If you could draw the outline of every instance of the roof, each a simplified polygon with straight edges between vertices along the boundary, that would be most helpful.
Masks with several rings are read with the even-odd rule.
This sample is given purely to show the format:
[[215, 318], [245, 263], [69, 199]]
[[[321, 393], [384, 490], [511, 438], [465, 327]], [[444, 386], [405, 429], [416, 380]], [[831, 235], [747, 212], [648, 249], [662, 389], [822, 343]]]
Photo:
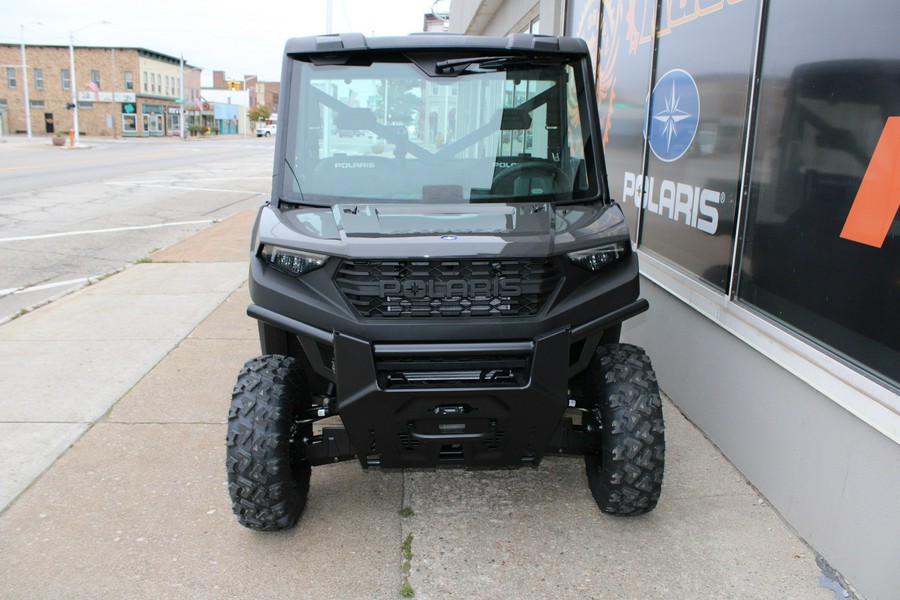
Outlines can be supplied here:
[[[181, 58], [173, 56], [157, 51], [141, 47], [113, 46], [94, 46], [74, 45], [73, 49], [80, 50], [109, 50], [136, 51], [139, 55], [144, 56], [165, 62], [180, 64]], [[33, 44], [25, 44], [26, 50], [30, 48], [56, 48], [68, 50], [69, 45], [61, 44]], [[0, 46], [8, 46], [18, 50], [21, 44], [5, 43], [0, 43]], [[185, 67], [193, 69], [202, 69], [202, 67], [192, 65], [185, 61]]]
[[350, 52], [368, 50], [382, 51], [424, 49], [447, 50], [454, 49], [496, 51], [521, 51], [582, 54], [588, 52], [586, 42], [579, 38], [557, 37], [526, 34], [514, 34], [507, 37], [486, 37], [439, 33], [424, 33], [405, 36], [377, 37], [367, 37], [358, 33], [345, 33], [320, 36], [293, 38], [286, 43], [285, 54], [322, 54]]

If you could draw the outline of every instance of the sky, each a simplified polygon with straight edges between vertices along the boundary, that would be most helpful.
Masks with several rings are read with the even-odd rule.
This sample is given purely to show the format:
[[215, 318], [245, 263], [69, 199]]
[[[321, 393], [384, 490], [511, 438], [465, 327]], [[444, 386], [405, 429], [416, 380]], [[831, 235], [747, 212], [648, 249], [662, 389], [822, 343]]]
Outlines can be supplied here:
[[[219, 0], [156, 0], [152, 2], [124, 2], [120, 0], [0, 0], [0, 43], [21, 43], [23, 25], [26, 44], [68, 45], [70, 32], [74, 32], [75, 45], [128, 47], [140, 47], [177, 57], [183, 55], [188, 63], [208, 71], [223, 70], [228, 78], [238, 79], [255, 73], [261, 80], [276, 81], [280, 78], [281, 59], [285, 41], [289, 38], [326, 33], [326, 0], [305, 0], [232, 3]], [[332, 0], [332, 32], [354, 31], [369, 35], [396, 35], [422, 31], [423, 14], [430, 12], [435, 0]], [[440, 11], [449, 11], [449, 0], [439, 0], [435, 8]]]

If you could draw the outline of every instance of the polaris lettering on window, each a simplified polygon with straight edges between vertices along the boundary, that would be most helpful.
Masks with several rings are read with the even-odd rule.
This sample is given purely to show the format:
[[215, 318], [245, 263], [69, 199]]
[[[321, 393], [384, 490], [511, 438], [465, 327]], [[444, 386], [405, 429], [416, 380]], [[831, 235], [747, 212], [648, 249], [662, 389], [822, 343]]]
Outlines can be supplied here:
[[662, 180], [657, 189], [655, 177], [645, 177], [642, 184], [640, 176], [626, 171], [624, 175], [623, 202], [633, 200], [635, 206], [685, 224], [711, 235], [717, 232], [719, 221], [718, 206], [726, 202], [726, 195], [722, 192], [691, 185], [687, 183]]
[[335, 168], [352, 169], [374, 169], [376, 166], [374, 162], [341, 162], [333, 164]]

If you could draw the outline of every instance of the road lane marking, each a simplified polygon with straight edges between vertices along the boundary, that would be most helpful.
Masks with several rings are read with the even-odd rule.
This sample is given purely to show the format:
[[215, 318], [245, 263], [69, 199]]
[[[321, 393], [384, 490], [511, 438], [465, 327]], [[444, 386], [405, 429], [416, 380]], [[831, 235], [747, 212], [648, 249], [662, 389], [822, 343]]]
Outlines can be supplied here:
[[31, 286], [26, 286], [15, 288], [11, 288], [0, 290], [0, 298], [7, 296], [44, 290], [67, 286], [82, 284], [91, 281], [97, 280], [98, 276], [91, 276], [82, 278], [63, 281], [46, 284]]
[[93, 164], [106, 164], [112, 161], [139, 160], [150, 158], [167, 156], [178, 157], [166, 152], [156, 152], [142, 155], [130, 155], [117, 158], [111, 157], [105, 157], [100, 160], [76, 160], [72, 162], [59, 162], [40, 165], [26, 165], [10, 167], [0, 167], [0, 171], [6, 171], [30, 169], [42, 169], [60, 167], [76, 167]]
[[0, 238], [0, 243], [7, 242], [22, 241], [26, 241], [71, 236], [128, 231], [132, 231], [168, 227], [175, 227], [187, 225], [202, 224], [210, 224], [217, 221], [214, 219], [177, 222], [156, 224], [152, 225], [123, 227], [91, 230], [85, 230], [69, 232], [5, 238]]
[[214, 177], [192, 178], [183, 180], [163, 179], [132, 181], [127, 181], [123, 182], [117, 181], [109, 181], [103, 182], [112, 185], [138, 185], [163, 184], [168, 182], [175, 183], [183, 182], [188, 183], [202, 181], [224, 181], [257, 179], [272, 180], [272, 175], [266, 176], [232, 177]]
[[145, 184], [134, 182], [104, 182], [109, 185], [167, 189], [171, 190], [175, 189], [180, 190], [217, 192], [226, 193], [234, 193], [256, 195], [267, 194], [269, 190], [263, 191], [241, 190], [214, 188], [199, 187], [172, 185], [149, 184]]

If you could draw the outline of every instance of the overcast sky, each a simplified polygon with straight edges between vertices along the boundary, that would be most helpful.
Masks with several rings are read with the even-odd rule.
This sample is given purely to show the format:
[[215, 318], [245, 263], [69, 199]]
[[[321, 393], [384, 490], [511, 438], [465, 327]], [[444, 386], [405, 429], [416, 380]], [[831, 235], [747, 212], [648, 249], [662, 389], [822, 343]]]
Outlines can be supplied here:
[[[186, 61], [205, 70], [224, 70], [229, 78], [239, 79], [244, 75], [257, 74], [262, 80], [279, 80], [281, 55], [286, 40], [291, 37], [320, 34], [326, 31], [326, 0], [304, 0], [230, 3], [219, 0], [156, 0], [152, 2], [128, 2], [121, 0], [0, 0], [3, 15], [0, 21], [0, 43], [20, 43], [23, 24], [26, 44], [68, 45], [70, 31], [74, 29], [75, 45], [141, 47], [178, 57], [183, 54]], [[394, 35], [422, 31], [423, 14], [431, 11], [434, 0], [333, 0], [333, 32], [354, 31], [370, 35]], [[436, 10], [449, 11], [449, 0], [439, 0]]]

